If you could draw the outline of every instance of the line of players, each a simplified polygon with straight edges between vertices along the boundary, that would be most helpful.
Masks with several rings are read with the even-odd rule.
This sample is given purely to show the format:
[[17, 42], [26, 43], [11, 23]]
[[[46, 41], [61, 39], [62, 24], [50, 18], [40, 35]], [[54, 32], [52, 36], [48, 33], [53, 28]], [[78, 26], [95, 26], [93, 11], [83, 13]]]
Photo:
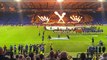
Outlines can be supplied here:
[[41, 43], [43, 44], [37, 44], [31, 45], [33, 44], [28, 45], [24, 45], [26, 46], [19, 44], [18, 46], [14, 45], [15, 46], [11, 45], [10, 44], [10, 48], [8, 50], [6, 45], [5, 44], [3, 48], [4, 52], [10, 51], [8, 52], [14, 52], [14, 54], [21, 53], [19, 54], [27, 53], [25, 54], [29, 53], [36, 52], [37, 55], [40, 51], [41, 52], [44, 53], [45, 47], [44, 49], [45, 44]]
[[[91, 32], [95, 33], [100, 32], [98, 33], [103, 32], [103, 29], [99, 28], [101, 27], [96, 27], [95, 26], [91, 27], [79, 27], [67, 28], [69, 27], [64, 28], [60, 28], [58, 27], [52, 31], [64, 31], [62, 32], [66, 31], [71, 32], [69, 31], [78, 32], [79, 31], [80, 33], [80, 31], [84, 33], [88, 33]], [[43, 29], [47, 30], [49, 29], [46, 29], [46, 27]], [[50, 27], [50, 30], [52, 30], [52, 27]]]

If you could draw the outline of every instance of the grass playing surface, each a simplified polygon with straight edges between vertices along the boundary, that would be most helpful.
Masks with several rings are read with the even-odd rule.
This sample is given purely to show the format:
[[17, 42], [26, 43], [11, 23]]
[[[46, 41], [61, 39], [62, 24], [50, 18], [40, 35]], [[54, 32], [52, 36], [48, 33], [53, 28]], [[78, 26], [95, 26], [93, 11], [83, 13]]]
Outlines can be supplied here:
[[[79, 34], [70, 34], [69, 37], [70, 35], [70, 40], [49, 40], [47, 39], [48, 35], [50, 35], [54, 37], [56, 36], [56, 38], [58, 34], [51, 31], [46, 31], [45, 34], [45, 38], [44, 43], [46, 44], [45, 48], [46, 47], [45, 51], [48, 52], [49, 52], [50, 48], [49, 50], [50, 47], [49, 47], [52, 42], [54, 50], [58, 50], [70, 52], [86, 52], [86, 48], [87, 49], [89, 45], [90, 47], [92, 43], [91, 42], [92, 37], [96, 38], [95, 39], [95, 45], [99, 45], [98, 44], [101, 39], [104, 43], [104, 44], [106, 47], [107, 49], [107, 27], [105, 26], [99, 26], [105, 31], [101, 34], [85, 34], [87, 35]], [[0, 26], [0, 46], [4, 47], [2, 46], [6, 45], [9, 46], [11, 45], [13, 45], [17, 44], [15, 45], [22, 44], [24, 45], [29, 44], [27, 45], [32, 44], [37, 44], [42, 43], [42, 37], [41, 39], [42, 33], [44, 30], [42, 26], [41, 25], [38, 29], [36, 26]], [[61, 38], [63, 36], [66, 36], [66, 34], [61, 34]], [[38, 33], [40, 30], [41, 36], [38, 35]]]

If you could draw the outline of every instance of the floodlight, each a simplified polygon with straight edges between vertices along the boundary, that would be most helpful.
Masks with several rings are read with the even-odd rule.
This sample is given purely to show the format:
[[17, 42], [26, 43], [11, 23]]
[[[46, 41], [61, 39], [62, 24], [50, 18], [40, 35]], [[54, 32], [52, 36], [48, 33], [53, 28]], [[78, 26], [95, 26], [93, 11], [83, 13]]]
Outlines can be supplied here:
[[100, 2], [104, 2], [104, 0], [97, 0]]
[[21, 2], [21, 0], [14, 0], [17, 2]]
[[63, 2], [65, 0], [57, 0], [57, 2]]

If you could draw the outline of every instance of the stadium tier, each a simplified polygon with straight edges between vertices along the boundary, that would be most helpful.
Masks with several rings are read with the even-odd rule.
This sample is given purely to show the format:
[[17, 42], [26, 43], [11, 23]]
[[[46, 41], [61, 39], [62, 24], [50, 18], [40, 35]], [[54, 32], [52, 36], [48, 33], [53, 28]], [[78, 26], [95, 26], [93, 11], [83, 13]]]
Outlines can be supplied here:
[[16, 13], [4, 12], [5, 13], [1, 13], [0, 20], [0, 24], [3, 25], [12, 25], [25, 24], [31, 24], [31, 18], [26, 15], [22, 15], [22, 17], [21, 19], [20, 13]]
[[[1, 13], [0, 18], [0, 24], [3, 25], [16, 25], [20, 24], [27, 25], [32, 25], [32, 24], [31, 21], [32, 23], [32, 18], [31, 17], [33, 16], [28, 13], [24, 14], [26, 13], [22, 13], [8, 12], [1, 12], [0, 15]], [[102, 13], [99, 13], [95, 12], [97, 13], [92, 13], [88, 14], [92, 17], [92, 19], [91, 23], [94, 24], [107, 24], [106, 17], [105, 19], [102, 15]], [[35, 20], [39, 19], [37, 18], [39, 17], [35, 17]], [[107, 13], [105, 13], [105, 16], [107, 16]], [[69, 18], [69, 15], [67, 15], [67, 18]], [[83, 20], [82, 22], [79, 23], [82, 24]], [[58, 20], [59, 19], [55, 20], [58, 21]], [[41, 22], [38, 23], [41, 24]], [[68, 22], [69, 24], [69, 19]], [[35, 16], [37, 16], [36, 14]], [[41, 14], [42, 14], [42, 13], [41, 12]], [[72, 13], [71, 12], [71, 14], [72, 14]], [[84, 18], [85, 20], [85, 17]], [[66, 19], [65, 18], [65, 20], [66, 20]], [[87, 21], [87, 23], [88, 23], [88, 22]], [[71, 22], [71, 24], [72, 24], [72, 23]]]

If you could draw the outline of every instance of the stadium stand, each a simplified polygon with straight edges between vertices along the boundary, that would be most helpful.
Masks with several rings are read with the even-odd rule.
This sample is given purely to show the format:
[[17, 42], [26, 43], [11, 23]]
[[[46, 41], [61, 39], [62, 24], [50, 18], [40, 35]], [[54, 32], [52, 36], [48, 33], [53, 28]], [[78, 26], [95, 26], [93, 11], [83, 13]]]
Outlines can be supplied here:
[[[21, 13], [18, 13], [18, 12], [0, 12], [1, 13], [1, 16], [0, 16], [0, 25], [11, 25], [12, 24], [13, 25], [23, 24], [23, 25], [26, 25], [26, 24], [31, 24], [31, 17], [30, 18], [28, 13], [25, 14], [25, 13], [22, 13], [22, 15], [20, 16]], [[90, 15], [95, 18], [93, 18], [92, 24], [107, 24], [106, 18], [103, 18], [101, 13], [90, 13]], [[105, 16], [107, 16], [107, 13], [105, 13]], [[21, 17], [22, 16], [22, 17]]]
[[22, 16], [21, 18], [20, 13], [17, 13], [5, 12], [0, 13], [2, 14], [0, 17], [0, 24], [3, 25], [16, 25], [21, 24], [26, 25], [27, 24], [31, 24], [31, 18], [26, 15], [22, 15]]

